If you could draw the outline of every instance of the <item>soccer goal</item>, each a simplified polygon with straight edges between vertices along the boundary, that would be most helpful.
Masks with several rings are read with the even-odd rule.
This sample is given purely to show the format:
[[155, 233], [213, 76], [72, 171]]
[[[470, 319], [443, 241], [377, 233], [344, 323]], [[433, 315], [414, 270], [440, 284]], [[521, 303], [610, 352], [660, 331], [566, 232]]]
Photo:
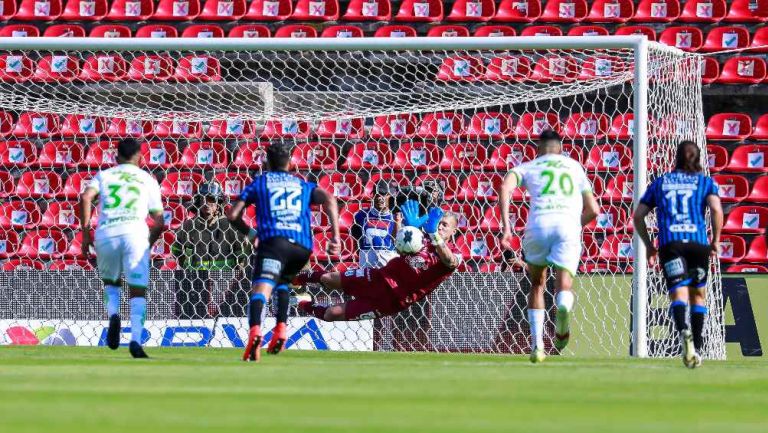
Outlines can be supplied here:
[[[329, 324], [292, 314], [290, 347], [310, 349], [522, 353], [528, 348], [525, 297], [530, 285], [516, 260], [499, 248], [500, 223], [495, 190], [510, 167], [535, 157], [535, 140], [544, 129], [555, 129], [565, 137], [565, 152], [585, 164], [603, 209], [596, 222], [585, 228], [582, 264], [575, 286], [577, 297], [569, 355], [661, 357], [677, 355], [678, 346], [667, 313], [666, 292], [660, 270], [647, 268], [644, 251], [631, 227], [632, 208], [651, 179], [673, 166], [675, 144], [686, 138], [705, 145], [699, 57], [634, 36], [534, 37], [471, 38], [195, 39], [120, 39], [0, 38], [0, 123], [4, 201], [0, 207], [0, 259], [0, 341], [7, 344], [103, 345], [106, 329], [100, 282], [92, 264], [79, 257], [78, 215], [74, 204], [85, 180], [97, 170], [114, 164], [116, 139], [133, 135], [144, 142], [142, 165], [159, 178], [166, 203], [166, 233], [153, 250], [153, 273], [145, 338], [147, 345], [240, 346], [248, 333], [244, 313], [248, 283], [248, 248], [209, 234], [194, 242], [183, 224], [194, 217], [194, 198], [201, 183], [216, 180], [232, 200], [261, 166], [264, 147], [279, 140], [295, 143], [293, 165], [302, 175], [334, 191], [341, 204], [344, 248], [340, 257], [325, 253], [327, 221], [317, 217], [313, 266], [340, 269], [352, 268], [357, 258], [356, 240], [349, 235], [356, 211], [369, 205], [377, 180], [387, 180], [394, 186], [436, 190], [442, 205], [463, 215], [456, 242], [466, 262], [460, 271], [422, 303], [391, 319]], [[705, 356], [715, 360], [725, 358], [719, 264], [712, 262]], [[524, 190], [513, 196], [512, 224], [521, 231], [527, 216]], [[309, 287], [314, 296], [339, 301], [343, 295]], [[554, 311], [551, 307], [546, 340], [550, 352]]]

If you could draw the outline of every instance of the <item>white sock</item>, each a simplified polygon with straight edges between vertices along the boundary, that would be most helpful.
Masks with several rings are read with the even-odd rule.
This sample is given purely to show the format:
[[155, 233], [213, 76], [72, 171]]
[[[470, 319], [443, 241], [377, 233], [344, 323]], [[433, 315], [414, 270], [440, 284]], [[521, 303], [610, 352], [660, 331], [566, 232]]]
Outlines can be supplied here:
[[108, 317], [111, 317], [112, 315], [119, 314], [120, 301], [121, 293], [119, 287], [110, 285], [106, 285], [104, 289], [105, 293], [105, 300]]
[[543, 335], [544, 325], [545, 310], [541, 309], [533, 309], [529, 308], [527, 311], [531, 334], [531, 349], [532, 351], [538, 348], [544, 349]]
[[569, 313], [572, 310], [575, 299], [574, 295], [572, 291], [561, 291], [557, 293], [555, 301], [558, 309], [564, 310]]
[[146, 297], [135, 297], [130, 299], [131, 334], [131, 341], [135, 341], [141, 344], [141, 337], [143, 332], [146, 313]]
[[556, 334], [563, 336], [569, 332], [569, 314], [573, 307], [574, 301], [574, 295], [572, 291], [560, 291], [556, 296], [555, 300], [557, 307], [557, 311], [555, 323], [555, 330]]

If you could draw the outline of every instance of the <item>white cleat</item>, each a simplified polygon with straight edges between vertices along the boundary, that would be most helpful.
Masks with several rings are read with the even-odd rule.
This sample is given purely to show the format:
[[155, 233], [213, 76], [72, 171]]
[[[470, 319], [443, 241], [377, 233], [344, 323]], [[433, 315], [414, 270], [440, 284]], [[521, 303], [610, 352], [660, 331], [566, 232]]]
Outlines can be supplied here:
[[312, 302], [312, 298], [310, 294], [305, 292], [306, 293], [300, 293], [290, 297], [289, 300], [289, 306], [294, 307], [299, 306], [297, 305], [301, 302]]
[[535, 364], [540, 363], [544, 361], [546, 357], [546, 355], [543, 349], [539, 348], [532, 350], [530, 354], [530, 362]]
[[697, 367], [696, 362], [696, 358], [699, 358], [699, 366], [701, 362], [700, 357], [696, 352], [693, 341], [693, 337], [690, 330], [685, 330], [681, 332], [682, 353], [682, 357], [684, 365], [688, 368], [692, 369]]

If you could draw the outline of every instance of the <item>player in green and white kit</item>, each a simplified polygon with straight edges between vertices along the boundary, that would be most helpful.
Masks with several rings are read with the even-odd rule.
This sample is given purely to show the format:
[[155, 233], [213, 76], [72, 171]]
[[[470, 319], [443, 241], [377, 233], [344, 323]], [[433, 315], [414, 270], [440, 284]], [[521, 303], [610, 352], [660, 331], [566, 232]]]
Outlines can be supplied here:
[[[101, 171], [89, 182], [80, 197], [81, 223], [83, 233], [82, 252], [86, 258], [92, 242], [89, 225], [94, 198], [99, 197], [99, 218], [95, 236], [95, 245], [98, 269], [105, 286], [106, 302], [109, 321], [107, 344], [113, 351], [119, 347], [121, 326], [119, 313], [120, 297], [120, 280], [123, 273], [130, 290], [131, 341], [128, 348], [133, 358], [147, 358], [146, 354], [141, 346], [141, 341], [146, 313], [146, 291], [149, 281], [151, 245], [158, 239], [164, 228], [163, 210], [159, 185], [153, 176], [138, 167], [141, 146], [134, 138], [120, 140], [117, 147], [118, 166]], [[146, 221], [148, 213], [153, 219], [149, 228]]]
[[528, 300], [528, 316], [531, 332], [531, 362], [542, 362], [545, 358], [543, 334], [545, 312], [544, 295], [548, 266], [554, 267], [556, 280], [556, 303], [557, 307], [555, 345], [560, 351], [567, 345], [569, 338], [569, 315], [574, 303], [572, 289], [573, 277], [577, 271], [581, 253], [582, 241], [581, 237], [582, 227], [597, 216], [599, 209], [584, 169], [577, 161], [562, 155], [562, 146], [560, 137], [556, 132], [550, 130], [542, 132], [538, 145], [538, 157], [511, 170], [505, 178], [499, 192], [499, 202], [503, 225], [502, 247], [511, 249], [512, 232], [509, 216], [510, 198], [513, 190], [519, 186], [525, 187], [530, 195], [530, 207], [523, 240], [523, 250], [532, 285]]

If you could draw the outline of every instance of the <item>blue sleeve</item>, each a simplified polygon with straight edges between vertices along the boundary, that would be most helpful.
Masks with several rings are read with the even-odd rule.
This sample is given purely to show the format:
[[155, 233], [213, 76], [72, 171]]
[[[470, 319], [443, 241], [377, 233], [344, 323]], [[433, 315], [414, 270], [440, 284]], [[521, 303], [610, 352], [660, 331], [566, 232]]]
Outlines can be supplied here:
[[644, 204], [652, 209], [657, 206], [656, 197], [656, 193], [657, 185], [659, 180], [657, 179], [648, 187], [640, 201], [643, 205]]
[[240, 197], [239, 195], [239, 200], [244, 202], [247, 204], [251, 204], [252, 197], [253, 183], [251, 183], [251, 184], [245, 187], [241, 192]]
[[710, 177], [706, 177], [707, 183], [707, 187], [705, 197], [711, 195], [719, 196], [719, 189], [717, 184], [714, 180], [714, 179]]

